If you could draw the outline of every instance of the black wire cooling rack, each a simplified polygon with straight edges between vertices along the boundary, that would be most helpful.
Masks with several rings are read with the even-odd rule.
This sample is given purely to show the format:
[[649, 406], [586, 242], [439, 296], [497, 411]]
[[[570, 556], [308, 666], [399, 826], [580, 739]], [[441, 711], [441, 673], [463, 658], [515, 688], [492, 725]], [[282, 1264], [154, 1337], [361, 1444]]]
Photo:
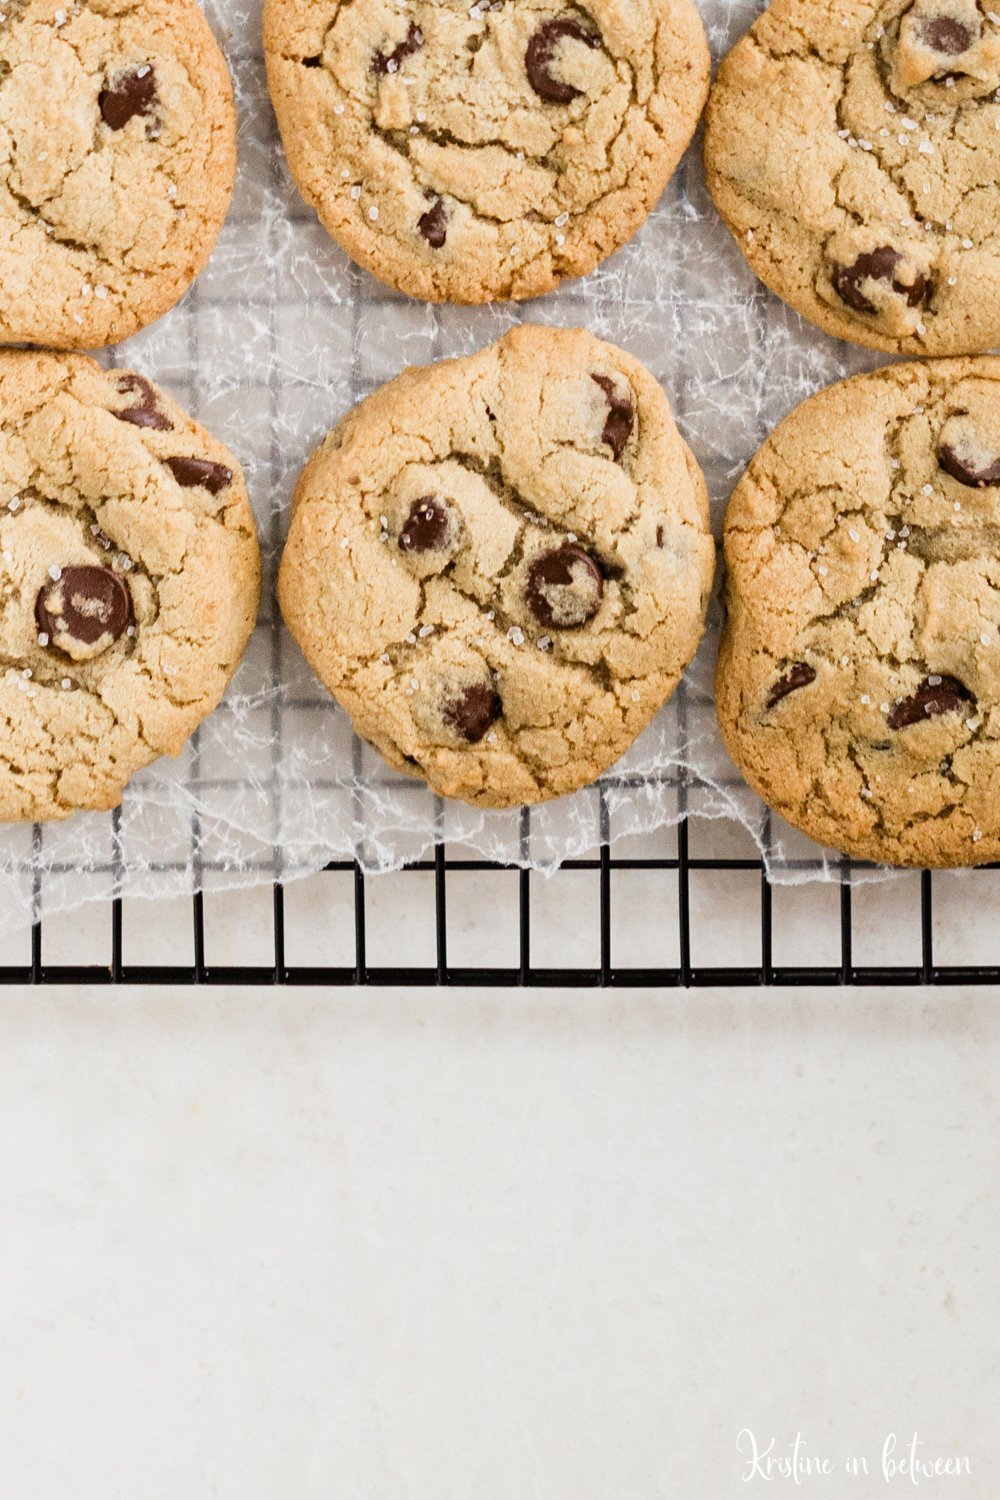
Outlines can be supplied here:
[[[370, 963], [366, 921], [373, 888], [385, 876], [366, 877], [356, 861], [334, 861], [318, 879], [338, 878], [351, 884], [353, 905], [353, 961], [329, 966], [288, 961], [286, 900], [295, 887], [274, 883], [269, 889], [272, 961], [245, 965], [207, 961], [212, 917], [203, 892], [189, 898], [193, 963], [129, 963], [123, 957], [123, 900], [113, 898], [101, 911], [109, 926], [108, 962], [84, 964], [45, 963], [44, 921], [38, 917], [32, 927], [28, 962], [0, 965], [0, 984], [101, 984], [405, 986], [412, 985], [638, 987], [813, 985], [909, 985], [1000, 982], [1000, 965], [935, 962], [935, 874], [926, 871], [912, 877], [919, 888], [918, 958], [915, 962], [878, 965], [854, 962], [856, 922], [868, 888], [851, 884], [865, 867], [843, 862], [841, 884], [831, 893], [839, 909], [839, 961], [812, 967], [775, 964], [774, 894], [760, 859], [697, 858], [690, 851], [690, 825], [683, 821], [676, 830], [676, 856], [659, 858], [620, 858], [607, 846], [594, 858], [568, 861], [549, 881], [586, 873], [596, 884], [599, 960], [590, 967], [550, 967], [533, 959], [533, 891], [545, 876], [479, 859], [451, 858], [444, 846], [392, 877], [397, 880], [420, 876], [433, 887], [433, 904], [425, 907], [427, 921], [433, 923], [432, 963], [388, 965]], [[489, 873], [501, 874], [516, 887], [516, 961], [508, 966], [455, 965], [449, 958], [449, 885]], [[731, 966], [702, 965], [692, 953], [692, 881], [736, 873], [759, 903], [759, 963]], [[644, 872], [647, 879], [644, 921], [676, 921], [676, 964], [649, 967], [614, 961], [612, 937], [616, 882], [628, 872]], [[141, 903], [139, 925], [151, 918], [152, 905]], [[971, 882], [1000, 867], [990, 866], [964, 877]], [[974, 884], [969, 884], [962, 901], [980, 899]], [[490, 901], [483, 901], [482, 922], [491, 921]]]

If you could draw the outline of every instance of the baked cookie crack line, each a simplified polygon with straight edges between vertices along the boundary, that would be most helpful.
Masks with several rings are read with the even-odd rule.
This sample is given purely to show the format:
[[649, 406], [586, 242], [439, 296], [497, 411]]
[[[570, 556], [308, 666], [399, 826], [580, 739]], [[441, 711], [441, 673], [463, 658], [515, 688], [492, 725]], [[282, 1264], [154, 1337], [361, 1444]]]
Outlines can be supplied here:
[[[561, 169], [551, 165], [547, 156], [531, 157], [514, 150], [501, 141], [463, 142], [446, 131], [434, 131], [420, 125], [418, 137], [452, 149], [473, 154], [486, 149], [500, 149], [519, 167], [525, 162], [554, 172], [558, 179]], [[426, 174], [412, 158], [410, 147], [413, 137], [408, 134], [404, 136], [373, 125], [371, 133], [405, 160], [415, 183], [428, 195], [437, 193], [438, 189], [428, 182]], [[550, 218], [537, 209], [532, 209], [527, 216], [536, 222], [553, 223], [566, 212], [571, 220], [590, 213], [627, 184], [628, 174], [582, 204], [576, 204], [571, 210], [561, 210]], [[500, 225], [510, 224], [518, 215], [505, 218], [487, 213], [471, 199], [460, 196], [450, 187], [447, 196], [468, 208], [482, 222]], [[607, 144], [604, 170], [608, 169], [613, 148], [626, 132], [629, 122], [627, 112], [619, 129]]]

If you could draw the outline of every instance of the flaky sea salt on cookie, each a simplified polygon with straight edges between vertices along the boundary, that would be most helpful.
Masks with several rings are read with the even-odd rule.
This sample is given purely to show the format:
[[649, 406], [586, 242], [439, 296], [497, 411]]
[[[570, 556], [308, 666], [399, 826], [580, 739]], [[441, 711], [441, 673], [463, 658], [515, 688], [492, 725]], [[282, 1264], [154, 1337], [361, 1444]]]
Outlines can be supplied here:
[[256, 617], [260, 579], [259, 544], [237, 460], [158, 389], [138, 374], [103, 371], [86, 356], [0, 351], [0, 708], [5, 729], [0, 755], [0, 821], [63, 818], [75, 810], [117, 807], [130, 776], [162, 754], [176, 754], [203, 718], [216, 707], [242, 655]]
[[694, 131], [708, 91], [709, 57], [701, 22], [692, 0], [594, 0], [567, 6], [541, 0], [413, 0], [404, 6], [388, 0], [266, 0], [265, 45], [269, 83], [292, 175], [329, 232], [353, 258], [385, 282], [416, 297], [472, 303], [535, 296], [591, 269], [626, 242], [653, 208]]
[[753, 787], [787, 820], [820, 842], [863, 859], [908, 866], [967, 866], [1000, 859], [1000, 360], [982, 357], [897, 365], [832, 386], [796, 409], [761, 447], [733, 495], [725, 523], [727, 621], [720, 650], [716, 683], [719, 721], [731, 755]]
[[235, 111], [227, 66], [201, 11], [192, 0], [87, 0], [59, 5], [56, 0], [11, 0], [3, 5], [0, 29], [0, 342], [42, 344], [62, 348], [91, 348], [119, 341], [160, 316], [176, 302], [205, 265], [229, 207], [236, 164]]
[[720, 66], [707, 114], [705, 157], [710, 191], [756, 275], [804, 316], [837, 337], [889, 352], [935, 355], [979, 352], [1000, 344], [1000, 12], [975, 0], [775, 0]]
[[474, 355], [404, 372], [350, 413], [310, 459], [298, 486], [278, 586], [283, 616], [315, 672], [349, 713], [359, 734], [378, 747], [392, 766], [422, 776], [439, 793], [498, 808], [555, 797], [591, 782], [618, 759], [673, 691], [700, 638], [715, 565], [704, 481], [675, 426], [662, 388], [636, 359], [582, 331], [524, 326]]

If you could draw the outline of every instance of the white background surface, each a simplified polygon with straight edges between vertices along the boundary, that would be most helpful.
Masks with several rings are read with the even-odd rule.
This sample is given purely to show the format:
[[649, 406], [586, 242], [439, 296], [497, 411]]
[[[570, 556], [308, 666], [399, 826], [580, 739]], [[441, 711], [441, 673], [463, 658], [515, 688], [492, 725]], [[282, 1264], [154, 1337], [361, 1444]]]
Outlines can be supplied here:
[[0, 1022], [0, 1493], [21, 1500], [265, 1500], [529, 1500], [723, 1500], [752, 1493], [857, 1496], [910, 1493], [909, 1480], [745, 1481], [735, 1438], [744, 1426], [785, 1449], [800, 1429], [810, 1453], [879, 1455], [885, 1434], [920, 1432], [929, 1455], [967, 1454], [973, 1476], [923, 1483], [923, 1494], [994, 1500], [999, 1489], [998, 1238], [1000, 1004], [995, 993], [583, 994], [38, 993], [4, 994]]

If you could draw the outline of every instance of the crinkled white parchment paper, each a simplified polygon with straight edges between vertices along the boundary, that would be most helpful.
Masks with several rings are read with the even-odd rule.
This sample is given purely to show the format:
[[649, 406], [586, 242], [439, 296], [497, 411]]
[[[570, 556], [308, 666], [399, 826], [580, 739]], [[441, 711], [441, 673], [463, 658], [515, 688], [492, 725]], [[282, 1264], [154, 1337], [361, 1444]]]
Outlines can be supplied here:
[[[588, 328], [640, 357], [663, 383], [681, 429], [707, 474], [718, 536], [727, 495], [756, 446], [793, 405], [835, 379], [878, 364], [877, 357], [826, 337], [802, 322], [757, 283], [719, 220], [705, 189], [699, 136], [651, 218], [628, 246], [590, 276], [534, 303], [477, 308], [432, 307], [393, 294], [350, 263], [301, 202], [289, 178], [266, 92], [260, 37], [260, 0], [214, 0], [207, 9], [235, 76], [240, 112], [240, 169], [233, 208], [209, 267], [177, 310], [101, 359], [142, 372], [165, 387], [236, 452], [246, 467], [266, 561], [262, 617], [226, 700], [176, 761], [162, 760], [134, 779], [116, 815], [78, 815], [64, 825], [3, 829], [0, 920], [22, 922], [43, 889], [45, 914], [67, 909], [91, 893], [159, 897], [304, 875], [337, 858], [357, 858], [368, 872], [397, 868], [444, 838], [493, 859], [547, 869], [620, 836], [650, 833], [688, 813], [738, 821], [751, 833], [777, 880], [837, 878], [841, 863], [769, 816], [726, 759], [715, 722], [711, 679], [718, 634], [717, 604], [700, 652], [679, 692], [615, 770], [595, 787], [530, 812], [491, 813], [439, 801], [419, 782], [397, 776], [351, 733], [347, 718], [316, 682], [278, 618], [272, 589], [293, 485], [308, 453], [348, 407], [407, 365], [472, 351], [523, 319]], [[757, 0], [699, 0], [716, 60], [764, 7]]]

